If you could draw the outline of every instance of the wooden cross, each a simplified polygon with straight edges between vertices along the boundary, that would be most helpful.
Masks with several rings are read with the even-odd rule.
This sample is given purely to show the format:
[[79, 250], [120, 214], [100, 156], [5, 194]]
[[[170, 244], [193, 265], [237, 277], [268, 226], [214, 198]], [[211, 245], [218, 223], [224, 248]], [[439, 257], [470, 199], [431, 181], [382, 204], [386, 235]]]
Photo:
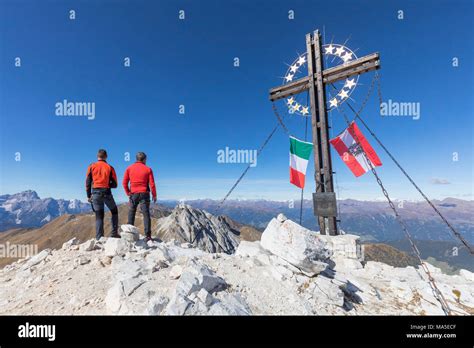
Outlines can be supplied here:
[[381, 68], [379, 54], [375, 53], [324, 70], [323, 55], [320, 31], [316, 30], [313, 35], [309, 32], [306, 36], [308, 75], [293, 82], [273, 88], [269, 91], [269, 97], [272, 102], [284, 98], [309, 90], [312, 128], [312, 136], [314, 147], [314, 155], [316, 191], [313, 195], [314, 212], [319, 224], [321, 234], [338, 235], [337, 220], [337, 207], [333, 181], [333, 175], [329, 143], [328, 120], [326, 105], [326, 85], [343, 79]]

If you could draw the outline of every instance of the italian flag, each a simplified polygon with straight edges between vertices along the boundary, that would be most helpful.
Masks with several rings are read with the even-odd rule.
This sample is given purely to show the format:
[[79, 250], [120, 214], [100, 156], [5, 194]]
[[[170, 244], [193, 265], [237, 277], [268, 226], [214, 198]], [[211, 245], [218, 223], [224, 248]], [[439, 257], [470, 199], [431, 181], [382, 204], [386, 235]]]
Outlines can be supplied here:
[[370, 168], [367, 158], [371, 162], [372, 166], [381, 166], [382, 164], [374, 149], [372, 147], [362, 133], [355, 122], [352, 122], [348, 128], [335, 138], [330, 140], [330, 142], [348, 167], [357, 178], [367, 172]]
[[290, 182], [300, 188], [304, 188], [305, 184], [305, 175], [308, 163], [309, 158], [313, 147], [313, 143], [306, 142], [290, 136]]

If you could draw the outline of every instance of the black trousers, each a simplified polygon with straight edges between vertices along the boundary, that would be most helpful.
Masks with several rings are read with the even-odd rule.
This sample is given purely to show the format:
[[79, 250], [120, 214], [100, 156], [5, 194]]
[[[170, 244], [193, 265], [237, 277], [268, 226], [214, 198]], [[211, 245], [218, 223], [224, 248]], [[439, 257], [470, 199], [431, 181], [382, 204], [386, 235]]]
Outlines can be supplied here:
[[134, 225], [135, 221], [135, 217], [138, 205], [140, 204], [140, 208], [143, 215], [145, 234], [147, 237], [151, 237], [151, 225], [150, 208], [149, 210], [150, 204], [150, 195], [147, 191], [147, 193], [139, 193], [131, 194], [129, 198], [128, 224]]
[[110, 210], [112, 215], [111, 219], [112, 227], [112, 235], [117, 234], [118, 232], [118, 210], [110, 189], [92, 189], [92, 204], [95, 212], [96, 222], [96, 238], [97, 240], [104, 236], [104, 218], [105, 212], [104, 213], [105, 204]]

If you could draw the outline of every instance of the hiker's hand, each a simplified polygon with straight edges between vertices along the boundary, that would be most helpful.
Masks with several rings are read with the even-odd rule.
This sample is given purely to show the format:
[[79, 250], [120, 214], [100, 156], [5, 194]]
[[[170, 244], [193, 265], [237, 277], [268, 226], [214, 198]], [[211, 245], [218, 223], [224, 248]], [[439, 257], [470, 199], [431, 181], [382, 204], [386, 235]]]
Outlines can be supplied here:
[[153, 203], [155, 203], [156, 205], [157, 199], [156, 197], [155, 197], [153, 197]]
[[92, 203], [92, 197], [88, 197], [88, 199], [87, 199], [89, 203]]

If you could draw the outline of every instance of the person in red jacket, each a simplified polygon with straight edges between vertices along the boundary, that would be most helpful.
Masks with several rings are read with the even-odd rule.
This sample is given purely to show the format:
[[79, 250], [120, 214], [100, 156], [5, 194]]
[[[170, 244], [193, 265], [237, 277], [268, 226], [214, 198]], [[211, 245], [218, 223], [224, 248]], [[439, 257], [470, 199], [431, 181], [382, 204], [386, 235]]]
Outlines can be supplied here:
[[118, 231], [118, 210], [110, 188], [117, 188], [117, 177], [114, 168], [106, 162], [107, 156], [107, 151], [99, 148], [97, 156], [98, 161], [88, 166], [86, 177], [86, 192], [89, 203], [90, 202], [95, 213], [96, 221], [96, 239], [99, 240], [104, 234], [104, 204], [110, 209], [112, 216], [112, 230], [111, 237], [116, 238], [120, 238]]
[[123, 180], [123, 186], [126, 193], [129, 197], [129, 201], [128, 224], [134, 225], [136, 212], [138, 205], [140, 205], [144, 220], [144, 225], [146, 240], [147, 241], [151, 240], [151, 222], [149, 206], [150, 208], [150, 190], [152, 195], [153, 201], [155, 204], [157, 199], [155, 182], [152, 169], [146, 165], [147, 154], [139, 151], [136, 155], [136, 162], [128, 167], [125, 172]]

